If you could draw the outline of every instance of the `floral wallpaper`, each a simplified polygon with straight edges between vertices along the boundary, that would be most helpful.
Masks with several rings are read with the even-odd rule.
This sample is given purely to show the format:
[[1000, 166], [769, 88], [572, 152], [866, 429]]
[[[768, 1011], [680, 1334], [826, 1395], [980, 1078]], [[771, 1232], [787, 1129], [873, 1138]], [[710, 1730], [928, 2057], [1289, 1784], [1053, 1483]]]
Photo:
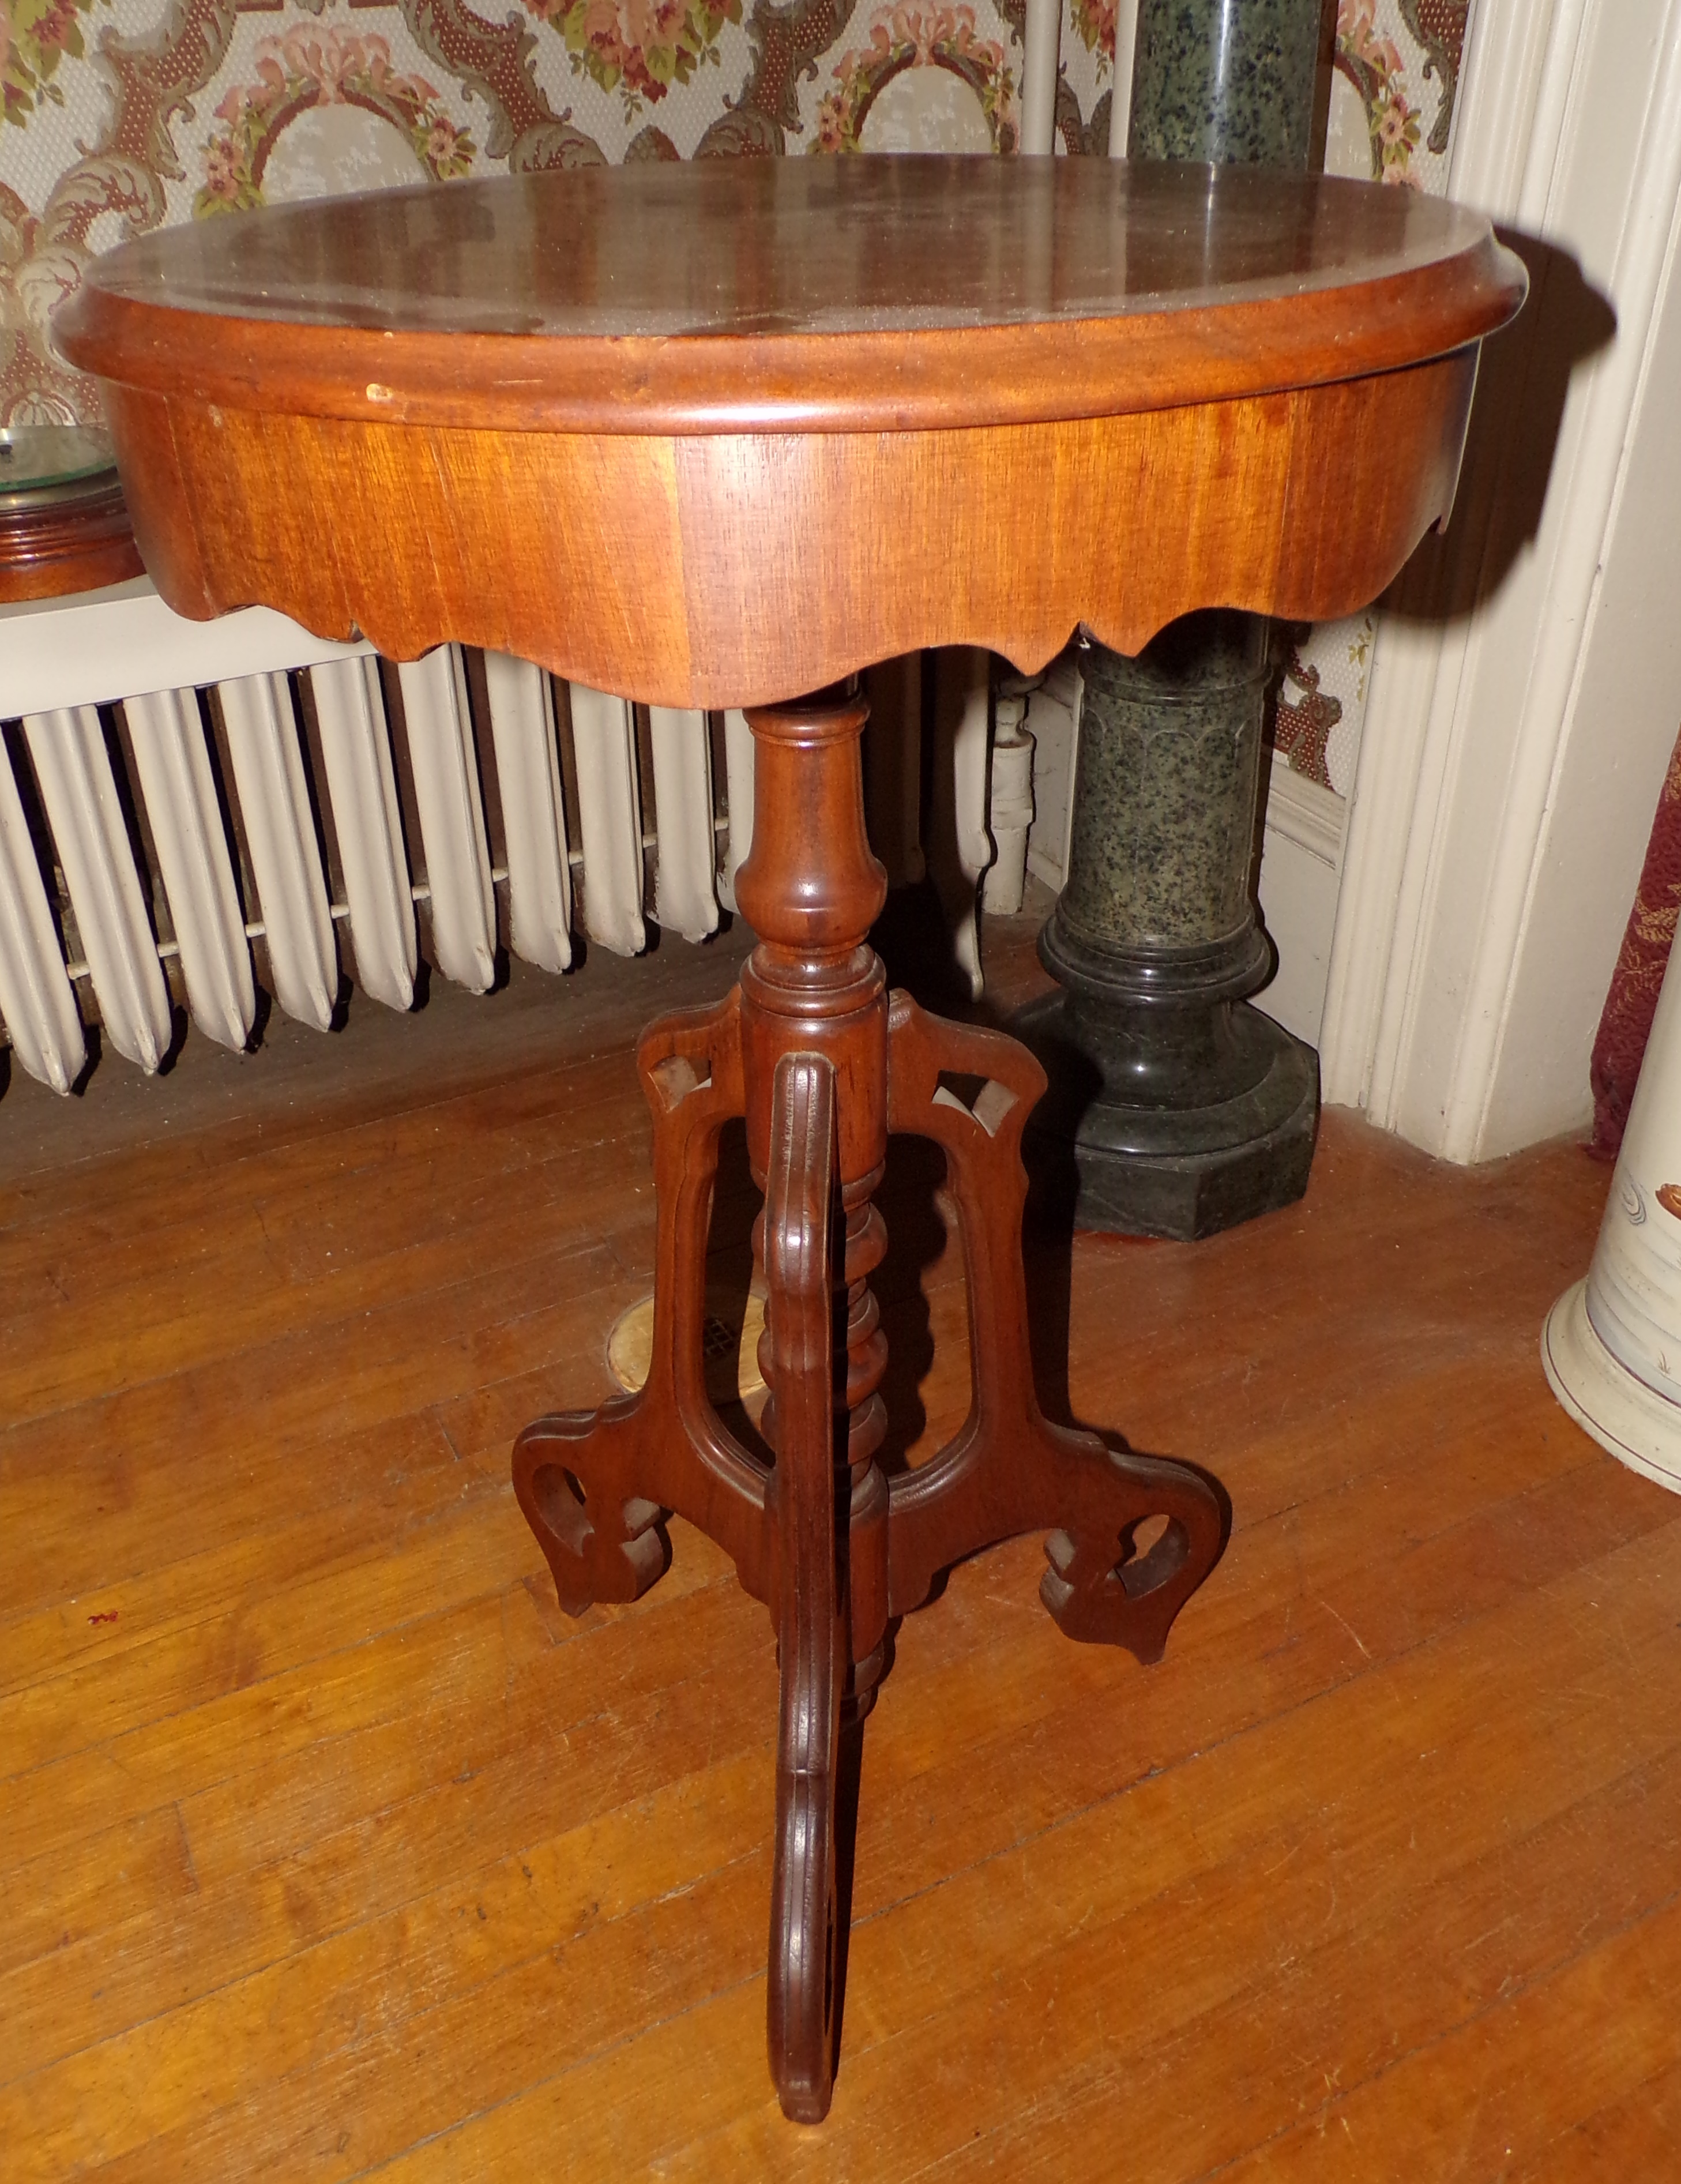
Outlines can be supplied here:
[[[1024, 0], [0, 0], [0, 423], [66, 420], [97, 413], [96, 391], [53, 354], [47, 320], [91, 255], [136, 231], [335, 190], [626, 159], [929, 149], [1014, 152], [1018, 145]], [[1443, 188], [1470, 0], [1340, 0], [1328, 165], [1405, 186]], [[1342, 787], [1357, 737], [1372, 625], [1365, 618], [1300, 639], [1280, 716], [1279, 745], [1299, 771]], [[1118, 7], [1130, 16], [1137, 0], [1066, 0], [1055, 131], [1064, 153], [1107, 151]]]

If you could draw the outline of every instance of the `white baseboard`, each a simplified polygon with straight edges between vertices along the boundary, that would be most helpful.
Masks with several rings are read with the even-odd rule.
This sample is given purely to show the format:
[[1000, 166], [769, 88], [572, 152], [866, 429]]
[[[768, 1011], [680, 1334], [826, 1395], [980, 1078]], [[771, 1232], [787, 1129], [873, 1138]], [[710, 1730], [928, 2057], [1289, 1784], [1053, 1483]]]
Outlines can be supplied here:
[[1333, 792], [1292, 772], [1275, 759], [1267, 790], [1259, 889], [1262, 916], [1279, 959], [1274, 978], [1256, 999], [1256, 1006], [1296, 1036], [1316, 1047], [1321, 1032], [1339, 894], [1347, 805]]

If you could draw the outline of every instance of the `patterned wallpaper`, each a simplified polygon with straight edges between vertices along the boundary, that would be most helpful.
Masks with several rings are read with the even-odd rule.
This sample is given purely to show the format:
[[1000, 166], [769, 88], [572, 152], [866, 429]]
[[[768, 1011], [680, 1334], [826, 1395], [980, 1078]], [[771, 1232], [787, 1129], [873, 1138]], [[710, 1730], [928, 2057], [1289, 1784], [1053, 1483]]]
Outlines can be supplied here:
[[[1015, 151], [1026, 0], [0, 0], [0, 422], [60, 420], [97, 413], [94, 388], [57, 360], [47, 337], [48, 315], [92, 256], [132, 231], [337, 189], [622, 159], [918, 149]], [[1409, 187], [1442, 189], [1470, 0], [1340, 0], [1328, 164]], [[1352, 767], [1373, 625], [1364, 618], [1302, 639], [1280, 717], [1280, 745], [1297, 769], [1338, 787]], [[1118, 5], [1129, 14], [1137, 0], [1066, 0], [1056, 128], [1064, 153], [1106, 150]]]

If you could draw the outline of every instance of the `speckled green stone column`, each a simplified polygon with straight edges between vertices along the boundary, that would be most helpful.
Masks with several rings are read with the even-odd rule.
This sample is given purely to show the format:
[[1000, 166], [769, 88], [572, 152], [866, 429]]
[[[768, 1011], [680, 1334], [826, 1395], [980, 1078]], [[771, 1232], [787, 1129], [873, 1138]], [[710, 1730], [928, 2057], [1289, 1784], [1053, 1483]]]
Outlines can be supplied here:
[[[1272, 967], [1250, 889], [1262, 725], [1270, 665], [1269, 625], [1253, 616], [1222, 612], [1194, 616], [1163, 632], [1136, 660], [1088, 644], [1081, 660], [1085, 687], [1067, 882], [1038, 945], [1061, 990], [1024, 1012], [1016, 1027], [1049, 1067], [1052, 1087], [1034, 1115], [1028, 1148], [1042, 1201], [1071, 1207], [1078, 1226], [1187, 1239], [1213, 1233], [1300, 1197], [1306, 1184], [1317, 1119], [1317, 1056], [1247, 1003]], [[1139, 0], [1128, 156], [1309, 167], [1326, 8], [1322, 0]]]
[[1307, 170], [1311, 163], [1316, 90], [1324, 13], [1319, 0], [1138, 0], [1127, 153], [1129, 159], [1254, 164]]

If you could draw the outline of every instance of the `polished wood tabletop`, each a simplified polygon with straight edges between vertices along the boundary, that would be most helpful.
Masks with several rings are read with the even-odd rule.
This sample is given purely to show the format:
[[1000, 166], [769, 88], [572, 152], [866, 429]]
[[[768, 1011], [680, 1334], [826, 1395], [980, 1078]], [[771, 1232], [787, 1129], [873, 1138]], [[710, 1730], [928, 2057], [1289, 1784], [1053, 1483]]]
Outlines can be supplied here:
[[69, 323], [83, 366], [136, 385], [238, 403], [286, 360], [290, 405], [315, 415], [589, 432], [889, 430], [1074, 417], [1322, 382], [1450, 351], [1499, 323], [1520, 276], [1480, 217], [1415, 192], [1259, 170], [1071, 160], [932, 158], [640, 164], [391, 192], [166, 230], [97, 263]]
[[196, 617], [261, 600], [335, 638], [358, 628], [388, 654], [409, 657], [448, 636], [490, 646], [652, 703], [712, 705], [777, 700], [918, 644], [970, 641], [1036, 668], [1083, 622], [1128, 651], [1180, 611], [1212, 603], [1320, 617], [1367, 604], [1451, 502], [1479, 338], [1511, 316], [1525, 276], [1478, 215], [1405, 191], [1263, 171], [1068, 159], [915, 158], [721, 162], [547, 173], [325, 201], [168, 231], [97, 259], [56, 328], [70, 360], [101, 377], [142, 552], [164, 596]]

